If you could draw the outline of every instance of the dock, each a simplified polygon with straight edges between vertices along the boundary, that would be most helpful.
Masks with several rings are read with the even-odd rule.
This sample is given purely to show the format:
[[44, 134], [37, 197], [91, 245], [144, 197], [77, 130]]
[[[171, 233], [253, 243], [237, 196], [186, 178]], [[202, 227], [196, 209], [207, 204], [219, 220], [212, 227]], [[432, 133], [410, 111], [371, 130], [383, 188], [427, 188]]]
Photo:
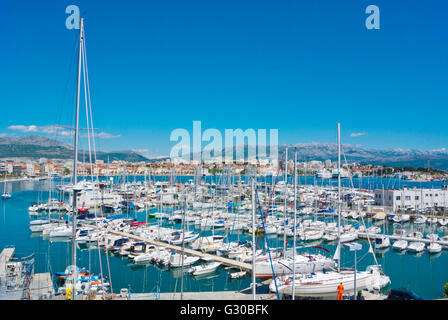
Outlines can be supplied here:
[[0, 276], [5, 276], [6, 274], [6, 265], [11, 259], [14, 255], [15, 251], [15, 248], [4, 248], [0, 254]]
[[250, 264], [223, 257], [211, 254], [206, 253], [199, 251], [170, 244], [146, 238], [127, 233], [122, 232], [114, 230], [103, 228], [107, 232], [127, 238], [136, 240], [142, 242], [152, 244], [158, 247], [169, 249], [175, 251], [179, 253], [183, 251], [185, 255], [186, 254], [206, 259], [210, 259], [228, 266], [251, 272], [252, 270], [252, 265]]
[[54, 298], [55, 293], [52, 280], [50, 273], [38, 273], [33, 276], [29, 289], [30, 293], [30, 300], [46, 300]]
[[378, 237], [386, 237], [390, 239], [397, 240], [404, 240], [412, 242], [435, 243], [437, 243], [443, 246], [448, 246], [448, 242], [447, 241], [435, 240], [436, 241], [425, 238], [421, 238], [407, 237], [393, 235], [383, 234], [376, 234], [361, 232], [359, 232], [358, 235], [367, 238], [367, 234], [369, 238], [368, 239], [373, 240]]

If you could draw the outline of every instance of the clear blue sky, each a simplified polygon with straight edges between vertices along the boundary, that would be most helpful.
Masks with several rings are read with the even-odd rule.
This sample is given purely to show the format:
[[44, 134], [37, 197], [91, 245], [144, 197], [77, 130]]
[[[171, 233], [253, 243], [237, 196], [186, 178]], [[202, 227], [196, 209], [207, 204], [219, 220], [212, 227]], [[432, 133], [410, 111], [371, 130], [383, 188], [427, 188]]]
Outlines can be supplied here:
[[[447, 115], [448, 25], [446, 21], [447, 3], [443, 1], [384, 0], [310, 1], [219, 0], [121, 1], [25, 1], [3, 0], [0, 4], [0, 27], [2, 39], [0, 54], [0, 134], [20, 136], [31, 133], [7, 128], [16, 125], [44, 127], [54, 125], [73, 125], [74, 88], [76, 53], [74, 49], [78, 31], [65, 29], [66, 7], [71, 4], [79, 6], [85, 18], [88, 62], [94, 111], [94, 125], [106, 136], [97, 141], [102, 150], [147, 149], [151, 155], [168, 154], [174, 143], [169, 141], [170, 132], [178, 127], [192, 130], [192, 120], [201, 120], [203, 128], [256, 129], [279, 129], [279, 143], [316, 142], [336, 142], [336, 121], [341, 121], [342, 142], [376, 148], [406, 148], [429, 149], [448, 147]], [[365, 9], [370, 3], [380, 7], [380, 30], [367, 30], [365, 26]], [[352, 133], [367, 133], [355, 137]], [[81, 126], [85, 126], [83, 113]]]

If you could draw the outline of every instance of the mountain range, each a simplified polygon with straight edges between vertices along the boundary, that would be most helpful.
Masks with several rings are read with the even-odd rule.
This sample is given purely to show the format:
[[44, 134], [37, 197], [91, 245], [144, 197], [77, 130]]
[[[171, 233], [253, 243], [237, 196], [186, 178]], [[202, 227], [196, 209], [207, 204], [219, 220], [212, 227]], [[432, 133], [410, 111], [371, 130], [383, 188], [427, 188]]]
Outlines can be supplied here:
[[[60, 141], [45, 137], [36, 135], [30, 135], [32, 136], [16, 137], [0, 137], [0, 159], [13, 158], [29, 158], [36, 159], [40, 158], [57, 159], [69, 159], [73, 158], [74, 146]], [[121, 151], [113, 151], [109, 152], [99, 151], [96, 152], [96, 158], [100, 160], [109, 161], [120, 160], [132, 162], [149, 161], [151, 160], [131, 150], [123, 150]], [[78, 159], [83, 159], [84, 154], [87, 158], [88, 156], [87, 152], [80, 150], [78, 154]]]
[[[404, 149], [397, 148], [391, 149], [379, 149], [363, 148], [359, 146], [344, 144], [341, 149], [341, 158], [342, 162], [357, 162], [363, 164], [376, 164], [397, 167], [409, 166], [412, 167], [427, 167], [429, 162], [430, 167], [438, 169], [448, 169], [448, 150], [444, 148], [432, 150]], [[284, 152], [286, 147], [288, 147], [288, 159], [293, 159], [294, 149], [295, 147], [298, 153], [298, 160], [303, 161], [318, 160], [322, 161], [329, 159], [333, 161], [337, 161], [338, 153], [337, 144], [333, 143], [299, 143], [299, 144], [287, 146], [279, 146], [279, 158]]]
[[[404, 167], [406, 166], [420, 168], [428, 168], [428, 161], [431, 168], [440, 169], [444, 170], [448, 168], [448, 150], [444, 148], [432, 150], [402, 149], [398, 148], [392, 149], [379, 149], [365, 148], [347, 144], [343, 144], [341, 150], [341, 161], [350, 163], [371, 164], [382, 165], [396, 167]], [[294, 160], [294, 150], [297, 150], [297, 161], [309, 161], [314, 160], [323, 161], [327, 160], [336, 161], [338, 156], [337, 144], [333, 143], [300, 143], [293, 145], [278, 145], [278, 156], [280, 161], [288, 147], [288, 160]], [[243, 145], [233, 147], [234, 160], [237, 151], [247, 155], [249, 150], [252, 154], [256, 154], [256, 147]], [[223, 158], [225, 155], [225, 151], [230, 149], [226, 148], [218, 151], [218, 155], [221, 150]], [[270, 148], [266, 147], [268, 154]]]
[[[432, 168], [441, 169], [448, 169], [448, 150], [444, 148], [431, 150], [403, 149], [398, 148], [392, 149], [378, 149], [364, 148], [360, 146], [349, 145], [343, 144], [341, 157], [343, 162], [357, 162], [363, 164], [377, 164], [398, 167], [408, 166], [415, 167], [428, 167], [428, 162]], [[51, 138], [35, 135], [20, 137], [0, 137], [0, 158], [37, 158], [60, 159], [69, 159], [73, 157], [73, 146], [68, 144]], [[328, 159], [333, 161], [337, 161], [337, 144], [333, 143], [300, 143], [293, 145], [278, 145], [279, 159], [281, 159], [287, 147], [288, 149], [288, 160], [293, 159], [295, 148], [297, 151], [298, 161], [304, 161], [317, 160], [324, 161]], [[106, 161], [122, 160], [133, 162], [145, 161], [152, 162], [165, 158], [162, 157], [151, 159], [140, 154], [132, 150], [110, 151], [97, 151], [97, 158]], [[238, 148], [243, 148], [246, 153], [249, 148], [255, 148], [246, 146], [238, 146]], [[79, 159], [82, 159], [83, 151], [79, 151]]]

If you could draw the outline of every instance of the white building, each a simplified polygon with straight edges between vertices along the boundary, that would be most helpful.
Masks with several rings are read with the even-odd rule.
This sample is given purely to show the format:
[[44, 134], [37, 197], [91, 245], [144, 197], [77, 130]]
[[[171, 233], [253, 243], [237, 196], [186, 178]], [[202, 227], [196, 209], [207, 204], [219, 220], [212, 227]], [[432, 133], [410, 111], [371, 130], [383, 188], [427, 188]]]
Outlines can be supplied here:
[[448, 191], [445, 186], [443, 189], [416, 189], [418, 188], [409, 189], [405, 187], [403, 190], [391, 189], [376, 189], [374, 198], [375, 202], [375, 205], [384, 206], [392, 209], [393, 210], [410, 208], [411, 209], [422, 209], [434, 207], [448, 207]]

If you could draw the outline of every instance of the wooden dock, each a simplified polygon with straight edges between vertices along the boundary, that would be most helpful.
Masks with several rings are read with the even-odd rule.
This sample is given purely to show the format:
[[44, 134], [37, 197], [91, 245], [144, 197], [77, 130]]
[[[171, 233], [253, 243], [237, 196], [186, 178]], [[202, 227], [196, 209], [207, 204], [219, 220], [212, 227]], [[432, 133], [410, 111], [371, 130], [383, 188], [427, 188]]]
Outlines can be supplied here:
[[182, 249], [182, 247], [150, 239], [138, 236], [131, 234], [109, 229], [102, 228], [107, 232], [121, 236], [125, 238], [133, 239], [142, 242], [152, 244], [156, 246], [172, 250], [180, 253], [183, 249], [184, 254], [195, 256], [206, 259], [211, 259], [215, 261], [220, 262], [225, 265], [236, 268], [252, 272], [252, 265], [250, 264], [223, 257], [211, 254], [206, 253], [191, 249], [187, 248]]

